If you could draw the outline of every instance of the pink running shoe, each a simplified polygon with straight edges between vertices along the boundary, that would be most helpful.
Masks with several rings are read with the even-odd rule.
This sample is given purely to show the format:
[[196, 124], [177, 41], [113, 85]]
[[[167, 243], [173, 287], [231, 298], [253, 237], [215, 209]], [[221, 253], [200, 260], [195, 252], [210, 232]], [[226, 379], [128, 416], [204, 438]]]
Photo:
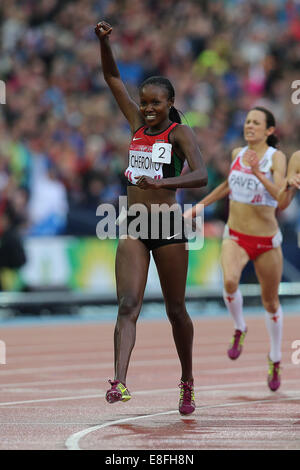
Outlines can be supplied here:
[[111, 389], [106, 392], [106, 398], [107, 402], [112, 403], [114, 403], [118, 401], [122, 401], [125, 402], [131, 399], [131, 396], [129, 391], [123, 383], [119, 381], [114, 381], [108, 380], [111, 385]]
[[230, 347], [227, 352], [229, 358], [233, 360], [237, 359], [240, 355], [242, 351], [243, 347], [244, 338], [245, 338], [247, 331], [247, 327], [246, 329], [243, 333], [241, 330], [236, 329], [233, 337], [231, 341]]
[[195, 399], [194, 392], [193, 381], [189, 382], [183, 382], [181, 381], [180, 385], [179, 383], [180, 391], [179, 410], [180, 414], [184, 415], [188, 415], [194, 412], [195, 408]]
[[269, 359], [268, 357], [269, 366], [267, 382], [269, 387], [271, 391], [275, 391], [279, 388], [281, 383], [280, 378], [280, 372], [281, 374], [280, 365], [280, 361], [276, 362], [271, 361], [270, 357]]

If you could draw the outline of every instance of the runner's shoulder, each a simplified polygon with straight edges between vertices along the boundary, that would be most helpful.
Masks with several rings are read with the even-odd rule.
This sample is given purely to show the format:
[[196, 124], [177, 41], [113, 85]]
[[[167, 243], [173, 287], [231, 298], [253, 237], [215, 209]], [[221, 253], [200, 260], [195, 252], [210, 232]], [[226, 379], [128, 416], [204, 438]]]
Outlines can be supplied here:
[[233, 161], [242, 149], [244, 147], [239, 147], [234, 149], [233, 149], [231, 154], [232, 160]]

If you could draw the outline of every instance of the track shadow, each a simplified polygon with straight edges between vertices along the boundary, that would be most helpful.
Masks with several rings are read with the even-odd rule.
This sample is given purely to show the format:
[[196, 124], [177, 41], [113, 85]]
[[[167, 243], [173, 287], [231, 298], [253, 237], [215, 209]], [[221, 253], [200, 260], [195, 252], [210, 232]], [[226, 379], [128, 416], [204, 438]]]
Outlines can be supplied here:
[[[122, 423], [114, 425], [117, 430], [114, 434], [118, 435], [118, 437], [122, 436], [129, 439], [129, 442], [133, 442], [131, 440], [135, 436], [145, 442], [151, 441], [153, 446], [154, 441], [158, 443], [164, 438], [169, 440], [176, 439], [181, 439], [187, 442], [192, 438], [195, 439], [195, 435], [207, 434], [209, 431], [206, 426], [204, 430], [199, 427], [199, 420], [195, 419], [191, 419], [179, 416], [179, 419], [175, 422], [164, 424], [158, 424], [155, 419], [152, 423], [146, 426], [137, 424]], [[109, 439], [111, 439], [110, 435]]]

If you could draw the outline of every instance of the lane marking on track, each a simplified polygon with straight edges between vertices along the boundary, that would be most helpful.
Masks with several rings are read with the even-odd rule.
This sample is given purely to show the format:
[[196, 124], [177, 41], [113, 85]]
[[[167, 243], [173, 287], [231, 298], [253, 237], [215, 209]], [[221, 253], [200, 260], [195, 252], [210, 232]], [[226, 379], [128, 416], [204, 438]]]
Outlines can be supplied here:
[[[105, 398], [105, 391], [102, 391], [102, 393], [83, 395], [76, 395], [64, 397], [56, 397], [36, 399], [18, 401], [0, 402], [0, 407], [11, 406], [25, 404], [43, 403], [59, 401], [65, 401], [86, 399], [101, 398]], [[235, 388], [247, 388], [250, 386], [256, 386], [256, 387], [261, 385], [266, 386], [266, 381], [261, 381], [259, 382], [253, 382], [233, 383], [218, 385], [205, 386], [199, 387], [195, 387], [195, 392], [200, 393], [204, 393], [208, 391], [216, 391], [221, 392], [225, 389]], [[137, 391], [133, 394], [136, 396], [142, 395], [141, 396], [150, 394], [152, 395], [164, 393], [177, 393], [177, 390], [174, 388], [169, 388], [167, 389], [145, 390]], [[286, 379], [284, 383], [287, 384], [294, 384], [299, 382], [299, 380], [292, 380]]]
[[[1, 393], [19, 393], [20, 387], [22, 387], [22, 393], [26, 393], [26, 388], [29, 387], [31, 393], [34, 385], [42, 386], [49, 385], [62, 385], [84, 383], [99, 383], [99, 378], [95, 378], [91, 379], [87, 378], [85, 379], [76, 379], [52, 381], [42, 381], [30, 382], [12, 383], [2, 384], [0, 388]], [[215, 391], [221, 391], [225, 389], [230, 389], [256, 387], [261, 385], [266, 386], [266, 381], [258, 381], [256, 382], [227, 383], [195, 387], [195, 391], [202, 393], [212, 390]], [[170, 388], [166, 389], [146, 390], [135, 391], [135, 395], [142, 395], [170, 392], [178, 391], [174, 388]], [[296, 379], [285, 379], [283, 384], [298, 384], [300, 380]], [[26, 400], [16, 402], [8, 402], [0, 403], [0, 406], [4, 406], [15, 403], [20, 404], [29, 402]], [[55, 398], [49, 398], [55, 400], [59, 400], [59, 397]], [[56, 388], [51, 391], [56, 393]], [[105, 393], [100, 388], [99, 392]], [[6, 387], [10, 387], [10, 389], [6, 391]], [[36, 389], [36, 393], [41, 390], [40, 389]], [[91, 395], [84, 395], [84, 397], [88, 397]], [[103, 395], [92, 395], [95, 396], [105, 396]], [[78, 397], [74, 396], [75, 400]], [[36, 399], [41, 401], [43, 399]]]
[[[84, 450], [79, 447], [79, 443], [80, 439], [92, 432], [111, 426], [128, 422], [133, 421], [144, 419], [151, 418], [158, 416], [178, 414], [178, 410], [173, 410], [164, 412], [147, 415], [125, 418], [109, 422], [104, 423], [100, 425], [94, 426], [84, 429], [69, 436], [66, 441], [65, 444], [68, 450]], [[214, 405], [210, 405], [197, 407], [197, 410], [211, 409], [214, 408], [228, 407], [243, 406], [251, 404], [252, 405], [257, 404], [274, 403], [273, 399], [265, 400], [255, 400], [251, 402], [223, 403]], [[296, 400], [300, 398], [300, 394], [292, 397], [285, 397], [281, 399], [280, 398], [276, 400], [276, 404], [280, 401]]]
[[[96, 362], [98, 363], [91, 364], [56, 366], [37, 367], [12, 369], [8, 370], [1, 370], [1, 376], [10, 375], [50, 372], [89, 370], [97, 370], [111, 368], [112, 364], [111, 362], [103, 363]], [[178, 365], [178, 358], [172, 359], [164, 359], [162, 364], [162, 359], [148, 360], [137, 360], [133, 363], [135, 367], [150, 367], [159, 365], [161, 367], [168, 367], [171, 365]], [[219, 373], [222, 374], [227, 374], [244, 372], [245, 368], [245, 364], [243, 367], [231, 367], [224, 369], [224, 367], [220, 369], [202, 369], [201, 373], [210, 375]], [[267, 363], [263, 363], [259, 366], [247, 366], [247, 371], [254, 371], [267, 370]], [[194, 364], [199, 364], [209, 361], [204, 361], [200, 358], [195, 358], [193, 361]], [[295, 364], [285, 364], [283, 368], [287, 369], [296, 368]], [[216, 357], [216, 362], [218, 361]]]
[[[82, 362], [88, 359], [89, 361], [93, 360], [106, 365], [113, 362], [111, 352], [95, 351], [97, 352], [71, 353], [67, 354], [63, 351], [58, 351], [55, 353], [50, 353], [40, 350], [39, 354], [29, 355], [19, 355], [11, 354], [11, 351], [9, 357], [11, 365], [19, 367], [23, 364], [35, 362], [38, 366], [42, 364], [43, 365], [50, 362], [60, 362], [72, 360], [72, 362]], [[161, 349], [157, 349], [154, 351], [144, 349], [138, 351], [139, 356], [152, 357], [151, 361], [153, 360], [176, 361], [173, 357], [173, 350], [170, 351], [170, 348]], [[213, 363], [217, 361], [218, 354], [223, 354], [225, 348], [221, 344], [221, 347], [212, 347], [211, 352], [215, 354], [214, 356], [206, 357], [194, 357], [198, 364]], [[263, 354], [261, 353], [247, 351], [247, 361], [261, 361]], [[206, 349], [206, 354], [210, 354], [210, 350]], [[142, 359], [136, 359], [140, 362], [147, 359]], [[105, 358], [107, 362], [103, 362]], [[155, 355], [158, 359], [154, 357]]]
[[63, 397], [51, 398], [39, 399], [27, 400], [21, 401], [7, 402], [0, 403], [0, 407], [9, 406], [24, 404], [42, 403], [45, 402], [63, 401], [74, 400], [82, 399], [97, 398], [103, 398], [105, 394], [92, 394], [90, 395], [75, 396], [69, 397]]

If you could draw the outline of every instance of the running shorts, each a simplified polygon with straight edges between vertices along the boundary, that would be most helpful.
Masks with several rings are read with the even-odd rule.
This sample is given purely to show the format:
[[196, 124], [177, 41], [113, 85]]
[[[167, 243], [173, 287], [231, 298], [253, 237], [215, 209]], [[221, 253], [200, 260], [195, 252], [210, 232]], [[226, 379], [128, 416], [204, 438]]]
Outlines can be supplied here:
[[254, 260], [260, 255], [272, 249], [280, 246], [282, 242], [282, 235], [280, 229], [273, 237], [266, 237], [247, 235], [233, 230], [226, 225], [224, 231], [223, 239], [230, 239], [234, 241], [246, 251], [250, 259], [250, 260]]

